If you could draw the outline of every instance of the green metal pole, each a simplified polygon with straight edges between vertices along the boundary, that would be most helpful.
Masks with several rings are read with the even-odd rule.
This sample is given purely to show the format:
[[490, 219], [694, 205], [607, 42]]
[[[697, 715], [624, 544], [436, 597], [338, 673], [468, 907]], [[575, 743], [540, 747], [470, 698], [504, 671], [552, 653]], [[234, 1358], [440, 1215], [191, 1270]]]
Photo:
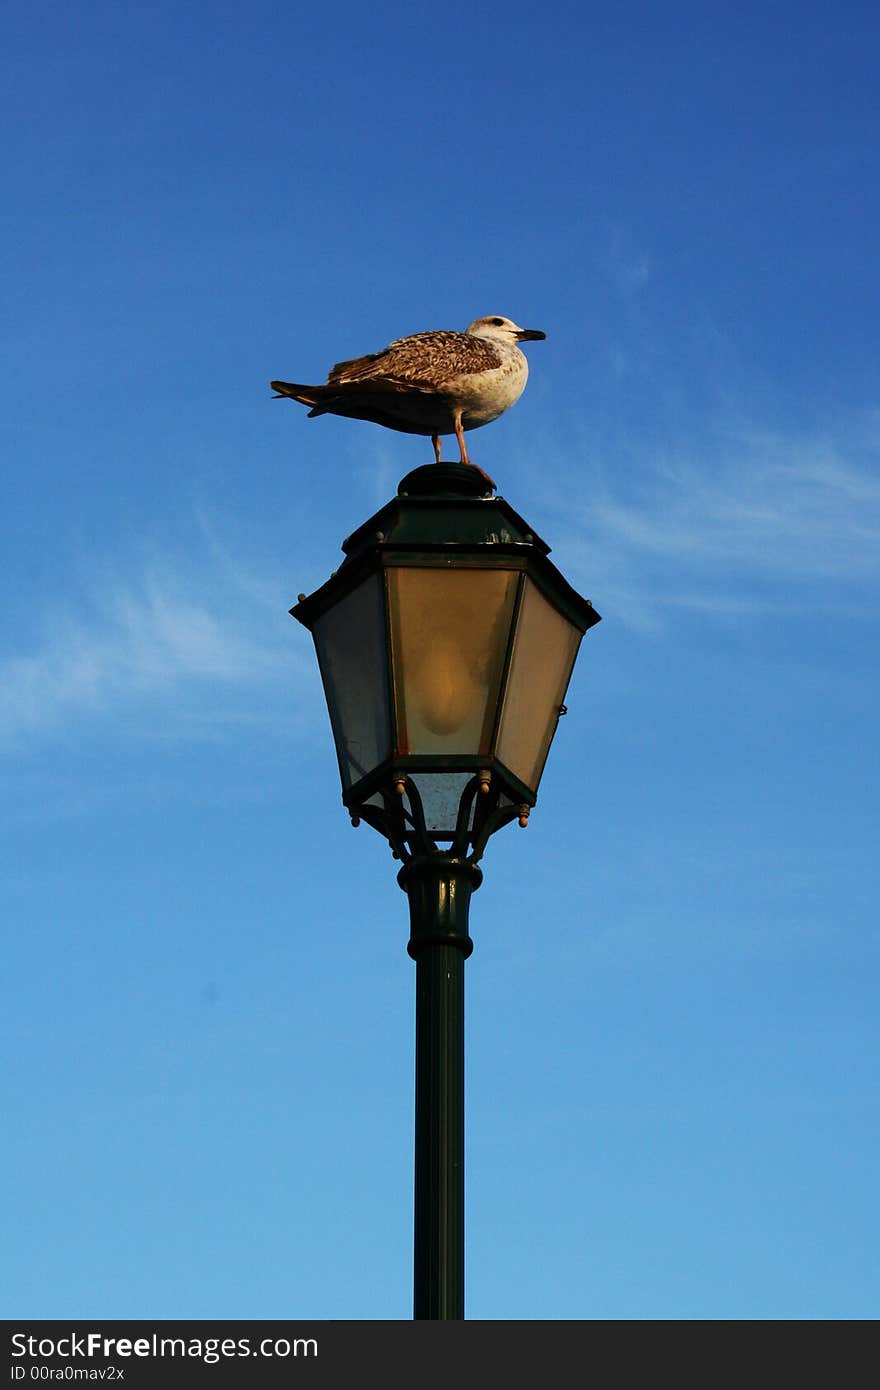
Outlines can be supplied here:
[[398, 881], [410, 900], [411, 937], [407, 948], [416, 965], [414, 1288], [414, 1319], [459, 1320], [464, 1319], [464, 963], [474, 947], [468, 932], [469, 899], [483, 879], [479, 868], [442, 852], [433, 855], [413, 858], [400, 870]]

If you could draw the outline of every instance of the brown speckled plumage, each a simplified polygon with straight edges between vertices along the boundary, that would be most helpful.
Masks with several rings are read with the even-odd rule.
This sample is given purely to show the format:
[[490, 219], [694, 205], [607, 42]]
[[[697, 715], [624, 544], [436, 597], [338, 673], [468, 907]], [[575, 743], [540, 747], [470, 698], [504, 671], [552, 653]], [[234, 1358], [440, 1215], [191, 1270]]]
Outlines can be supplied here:
[[494, 369], [501, 366], [501, 357], [489, 342], [467, 333], [439, 330], [423, 332], [395, 340], [383, 351], [335, 364], [328, 377], [328, 385], [378, 379], [405, 383], [437, 390], [453, 378], [466, 374]]

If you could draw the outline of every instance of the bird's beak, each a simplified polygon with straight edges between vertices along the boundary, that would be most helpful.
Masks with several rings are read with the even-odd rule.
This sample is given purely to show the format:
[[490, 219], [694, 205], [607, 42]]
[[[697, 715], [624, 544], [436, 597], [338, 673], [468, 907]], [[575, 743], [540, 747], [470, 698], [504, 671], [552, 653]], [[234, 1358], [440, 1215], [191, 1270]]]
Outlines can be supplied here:
[[543, 331], [530, 329], [520, 329], [516, 334], [516, 338], [518, 342], [534, 340], [545, 340], [547, 335]]

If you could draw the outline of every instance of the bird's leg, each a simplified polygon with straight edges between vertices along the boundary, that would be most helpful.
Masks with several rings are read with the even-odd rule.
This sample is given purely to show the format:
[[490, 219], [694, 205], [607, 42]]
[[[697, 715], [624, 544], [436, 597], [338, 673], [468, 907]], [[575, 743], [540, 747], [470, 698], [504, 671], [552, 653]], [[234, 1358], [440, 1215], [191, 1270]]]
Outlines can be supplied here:
[[462, 412], [460, 409], [455, 411], [454, 420], [454, 428], [456, 436], [460, 449], [460, 463], [470, 465], [471, 463], [467, 451], [462, 424]]
[[431, 435], [435, 456], [435, 461], [439, 464], [441, 461], [441, 437], [437, 434]]
[[454, 426], [461, 453], [460, 463], [473, 467], [494, 492], [496, 485], [489, 475], [477, 465], [473, 464], [468, 455], [466, 447], [461, 419], [461, 411], [456, 411], [454, 418]]

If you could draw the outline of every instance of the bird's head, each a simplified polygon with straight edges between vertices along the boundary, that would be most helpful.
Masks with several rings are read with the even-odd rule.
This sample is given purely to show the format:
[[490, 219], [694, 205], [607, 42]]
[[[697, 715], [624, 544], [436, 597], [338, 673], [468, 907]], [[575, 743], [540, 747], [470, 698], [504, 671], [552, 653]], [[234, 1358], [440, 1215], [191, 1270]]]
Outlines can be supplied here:
[[544, 331], [522, 328], [508, 318], [498, 315], [480, 317], [470, 324], [466, 331], [469, 335], [492, 341], [513, 345], [530, 340], [542, 340], [546, 338]]

